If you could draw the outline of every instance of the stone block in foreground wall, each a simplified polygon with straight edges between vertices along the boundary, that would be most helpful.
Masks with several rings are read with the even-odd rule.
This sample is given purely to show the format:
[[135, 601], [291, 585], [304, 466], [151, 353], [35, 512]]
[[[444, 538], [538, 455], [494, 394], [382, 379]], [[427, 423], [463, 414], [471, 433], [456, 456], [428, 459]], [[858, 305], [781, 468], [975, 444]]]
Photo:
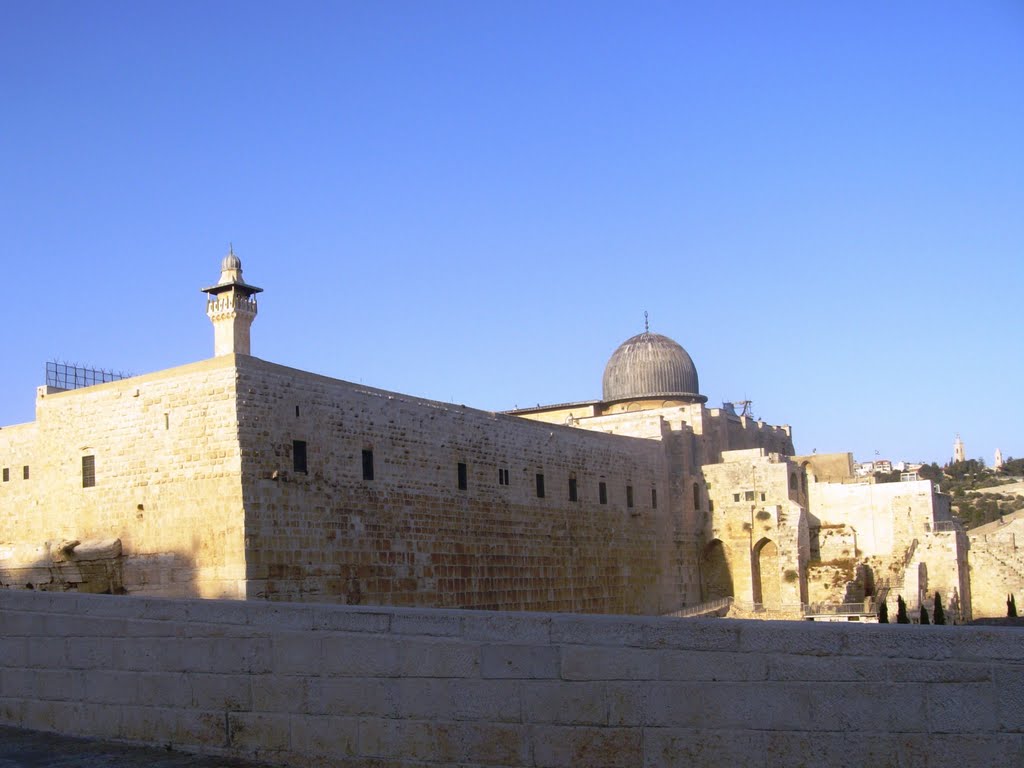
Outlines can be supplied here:
[[563, 766], [984, 765], [1020, 765], [1024, 760], [1024, 638], [1014, 628], [860, 625], [511, 613], [183, 600], [0, 591], [0, 724], [162, 745], [209, 754], [246, 756], [285, 766]]

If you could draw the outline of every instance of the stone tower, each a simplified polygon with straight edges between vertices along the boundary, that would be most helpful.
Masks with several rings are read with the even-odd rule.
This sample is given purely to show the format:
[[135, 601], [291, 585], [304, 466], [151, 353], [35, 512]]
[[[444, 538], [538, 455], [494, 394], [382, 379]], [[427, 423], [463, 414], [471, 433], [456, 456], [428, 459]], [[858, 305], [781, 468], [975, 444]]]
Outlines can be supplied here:
[[257, 313], [257, 303], [255, 297], [262, 289], [245, 283], [242, 278], [242, 267], [240, 259], [235, 255], [232, 247], [222, 261], [220, 279], [216, 285], [201, 289], [210, 296], [207, 305], [207, 314], [214, 326], [215, 334], [215, 356], [234, 354], [250, 355], [250, 327]]
[[1004, 463], [1003, 457], [1000, 449], [996, 447], [994, 457], [994, 462], [993, 466], [995, 470], [1001, 469]]
[[954, 462], [962, 462], [966, 460], [964, 444], [959, 435], [957, 433], [954, 443], [954, 456], [953, 458]]

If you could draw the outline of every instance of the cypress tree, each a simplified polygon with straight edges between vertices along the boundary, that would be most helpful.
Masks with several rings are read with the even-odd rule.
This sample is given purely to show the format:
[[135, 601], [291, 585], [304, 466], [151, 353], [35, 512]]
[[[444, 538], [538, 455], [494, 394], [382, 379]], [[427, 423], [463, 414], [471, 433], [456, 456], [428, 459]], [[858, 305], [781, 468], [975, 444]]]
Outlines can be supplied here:
[[938, 592], [935, 593], [934, 616], [934, 625], [944, 625], [946, 624], [944, 611], [942, 605], [941, 598]]
[[1007, 617], [1018, 617], [1015, 601], [1015, 597], [1012, 593], [1008, 595], [1007, 604]]
[[923, 603], [922, 603], [920, 607], [920, 614], [919, 623], [922, 625], [926, 625], [930, 624], [929, 615], [927, 610]]
[[898, 603], [897, 624], [911, 624], [907, 611], [906, 603], [901, 596], [898, 596]]
[[887, 604], [886, 601], [882, 601], [879, 606], [878, 615], [878, 623], [889, 623]]

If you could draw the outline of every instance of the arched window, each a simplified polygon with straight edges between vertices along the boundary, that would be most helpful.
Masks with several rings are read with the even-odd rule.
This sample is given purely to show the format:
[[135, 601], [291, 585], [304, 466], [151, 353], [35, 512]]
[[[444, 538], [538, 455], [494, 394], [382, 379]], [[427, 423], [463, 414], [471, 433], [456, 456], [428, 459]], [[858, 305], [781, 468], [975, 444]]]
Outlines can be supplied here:
[[695, 510], [701, 510], [700, 495], [700, 489], [698, 484], [694, 482], [693, 487], [693, 504]]

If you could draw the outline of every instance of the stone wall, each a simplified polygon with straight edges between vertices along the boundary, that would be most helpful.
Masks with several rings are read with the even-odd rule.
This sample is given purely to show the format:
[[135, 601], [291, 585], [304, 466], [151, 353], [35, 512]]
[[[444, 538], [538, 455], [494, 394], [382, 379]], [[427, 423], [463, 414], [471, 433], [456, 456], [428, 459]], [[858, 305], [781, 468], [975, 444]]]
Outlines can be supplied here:
[[[656, 614], [675, 610], [685, 598], [678, 567], [678, 502], [669, 483], [665, 452], [660, 441], [608, 435], [415, 398], [303, 372], [251, 358], [238, 357], [239, 434], [245, 495], [248, 597], [442, 607]], [[305, 444], [306, 467], [297, 471], [295, 441]], [[372, 479], [363, 475], [367, 452], [372, 453]]]
[[970, 572], [974, 617], [995, 617], [1006, 616], [1007, 610], [1006, 602], [1008, 594], [1013, 594], [1020, 615], [1024, 615], [1024, 512], [1017, 512], [1002, 519], [968, 531]]
[[[57, 394], [42, 387], [36, 401], [36, 422], [0, 430], [0, 462], [11, 469], [9, 482], [0, 484], [0, 584], [65, 589], [57, 549], [67, 542], [121, 542], [124, 588], [137, 593], [242, 597], [244, 589], [242, 502], [236, 420], [234, 357], [223, 357], [151, 374]], [[83, 487], [83, 457], [93, 456], [95, 486]], [[23, 479], [23, 465], [29, 465], [29, 479]]]
[[140, 598], [0, 590], [0, 724], [264, 759], [287, 766], [356, 768], [440, 765], [567, 767], [587, 766], [946, 765], [1019, 765], [1024, 757], [1024, 650], [1013, 628], [830, 624], [508, 613]]

